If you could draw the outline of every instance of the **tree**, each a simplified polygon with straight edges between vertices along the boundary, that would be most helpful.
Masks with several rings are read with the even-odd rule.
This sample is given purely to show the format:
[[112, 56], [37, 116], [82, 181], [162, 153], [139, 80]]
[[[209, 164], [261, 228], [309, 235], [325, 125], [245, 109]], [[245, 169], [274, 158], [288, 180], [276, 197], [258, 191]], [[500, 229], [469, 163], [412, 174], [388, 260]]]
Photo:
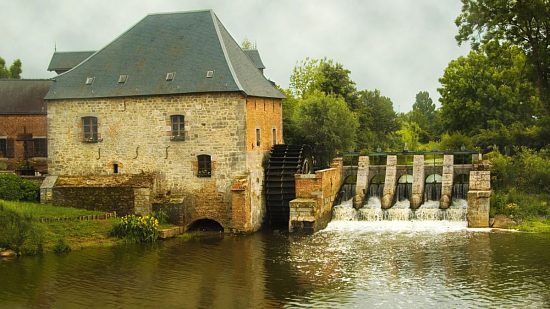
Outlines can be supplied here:
[[370, 91], [368, 90], [359, 91], [358, 98], [358, 108], [356, 112], [359, 120], [359, 127], [357, 133], [357, 145], [359, 149], [364, 149], [373, 150], [379, 147], [383, 149], [395, 148], [396, 132], [400, 128], [396, 113], [393, 108], [393, 103], [388, 97], [382, 96], [379, 90]]
[[438, 123], [438, 117], [435, 104], [427, 91], [421, 91], [417, 93], [415, 102], [413, 105], [412, 111], [407, 114], [408, 121], [418, 124], [418, 137], [420, 143], [426, 143], [437, 138], [439, 132]]
[[516, 122], [526, 127], [536, 124], [541, 112], [541, 107], [534, 84], [527, 78], [529, 72], [526, 57], [522, 50], [510, 44], [501, 44], [494, 42], [482, 45], [478, 50], [471, 51], [467, 57], [461, 57], [450, 62], [440, 81], [442, 87], [438, 90], [441, 95], [441, 118], [445, 129], [449, 132], [460, 132], [473, 136], [493, 127], [498, 123], [508, 126]]
[[520, 47], [527, 56], [528, 62], [535, 68], [535, 80], [545, 102], [546, 112], [550, 113], [550, 0], [518, 0], [514, 1], [492, 0], [463, 0], [462, 12], [457, 18], [455, 22], [460, 29], [456, 38], [459, 44], [470, 40], [474, 49], [479, 49], [483, 44], [507, 41]]
[[17, 58], [9, 68], [6, 68], [6, 64], [4, 59], [0, 57], [0, 78], [7, 78], [18, 79], [22, 78], [20, 76], [22, 72], [22, 64], [20, 60], [18, 59]]
[[317, 156], [319, 161], [322, 165], [328, 166], [331, 159], [336, 156], [337, 152], [349, 150], [355, 146], [355, 135], [358, 124], [355, 114], [349, 110], [348, 106], [342, 98], [332, 95], [327, 95], [322, 92], [318, 91], [311, 94], [306, 98], [299, 101], [295, 113], [294, 122], [298, 130], [299, 139], [301, 143], [312, 145], [314, 152]]
[[353, 111], [357, 108], [357, 90], [354, 81], [351, 80], [350, 75], [351, 71], [344, 68], [342, 64], [335, 62], [330, 59], [313, 59], [307, 58], [300, 62], [294, 67], [290, 80], [290, 89], [292, 94], [299, 98], [304, 98], [309, 94], [317, 91], [321, 91], [327, 95], [341, 96]]

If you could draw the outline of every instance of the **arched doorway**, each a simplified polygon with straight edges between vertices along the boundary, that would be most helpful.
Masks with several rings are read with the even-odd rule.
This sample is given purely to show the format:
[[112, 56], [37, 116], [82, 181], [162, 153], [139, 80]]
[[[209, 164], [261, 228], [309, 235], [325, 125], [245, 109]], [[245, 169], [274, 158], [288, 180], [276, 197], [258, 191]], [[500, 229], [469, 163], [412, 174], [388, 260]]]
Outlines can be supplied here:
[[223, 226], [221, 224], [214, 220], [210, 219], [200, 219], [193, 222], [188, 226], [187, 231], [197, 231], [218, 232], [223, 232], [224, 230]]

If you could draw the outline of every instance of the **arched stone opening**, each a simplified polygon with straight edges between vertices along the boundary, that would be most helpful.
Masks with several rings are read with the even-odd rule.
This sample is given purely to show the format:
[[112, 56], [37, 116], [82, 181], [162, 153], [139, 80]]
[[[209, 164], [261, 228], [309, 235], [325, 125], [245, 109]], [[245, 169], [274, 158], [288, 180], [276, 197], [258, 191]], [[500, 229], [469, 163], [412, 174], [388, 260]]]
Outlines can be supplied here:
[[380, 199], [382, 198], [384, 189], [385, 180], [385, 176], [383, 175], [374, 175], [376, 176], [372, 177], [369, 183], [369, 186], [367, 194], [367, 199], [371, 197], [376, 197]]
[[218, 222], [214, 220], [205, 218], [204, 219], [200, 219], [195, 221], [188, 225], [187, 230], [188, 231], [192, 232], [193, 231], [197, 231], [218, 232], [223, 232], [224, 230], [223, 226]]
[[467, 174], [459, 174], [457, 175], [456, 175], [453, 181], [452, 194], [452, 198], [455, 199], [467, 199], [467, 195], [469, 188], [469, 175]]
[[432, 174], [425, 178], [424, 195], [424, 200], [425, 202], [430, 201], [438, 201], [441, 199], [442, 185], [442, 176], [438, 174]]
[[409, 200], [410, 202], [412, 191], [413, 176], [409, 174], [403, 174], [398, 180], [396, 192], [395, 197], [394, 199], [396, 203], [404, 200]]

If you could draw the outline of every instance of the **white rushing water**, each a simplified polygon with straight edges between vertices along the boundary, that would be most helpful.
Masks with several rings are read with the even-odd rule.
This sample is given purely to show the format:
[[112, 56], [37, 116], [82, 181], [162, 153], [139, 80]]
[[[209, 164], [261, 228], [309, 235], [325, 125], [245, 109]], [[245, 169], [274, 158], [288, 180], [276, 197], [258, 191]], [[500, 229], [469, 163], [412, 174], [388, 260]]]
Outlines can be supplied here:
[[371, 197], [363, 207], [359, 209], [354, 209], [352, 199], [334, 207], [333, 212], [333, 220], [329, 226], [330, 228], [343, 229], [349, 228], [354, 229], [361, 227], [360, 229], [373, 230], [418, 230], [451, 231], [458, 230], [466, 228], [467, 200], [455, 200], [451, 206], [447, 209], [439, 209], [440, 205], [439, 201], [430, 201], [426, 202], [417, 209], [415, 211], [411, 210], [409, 200], [400, 201], [395, 204], [389, 209], [383, 210], [380, 201], [377, 197]]

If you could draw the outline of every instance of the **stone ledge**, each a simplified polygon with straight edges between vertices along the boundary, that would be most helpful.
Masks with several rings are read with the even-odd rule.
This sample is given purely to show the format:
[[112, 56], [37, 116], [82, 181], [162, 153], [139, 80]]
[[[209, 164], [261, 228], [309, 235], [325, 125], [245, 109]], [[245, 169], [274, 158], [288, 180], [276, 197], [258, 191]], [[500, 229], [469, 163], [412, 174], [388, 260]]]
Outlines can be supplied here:
[[159, 230], [159, 238], [161, 239], [165, 239], [172, 238], [178, 235], [180, 235], [184, 233], [184, 227], [180, 226], [176, 227], [174, 227], [166, 229], [163, 229]]

